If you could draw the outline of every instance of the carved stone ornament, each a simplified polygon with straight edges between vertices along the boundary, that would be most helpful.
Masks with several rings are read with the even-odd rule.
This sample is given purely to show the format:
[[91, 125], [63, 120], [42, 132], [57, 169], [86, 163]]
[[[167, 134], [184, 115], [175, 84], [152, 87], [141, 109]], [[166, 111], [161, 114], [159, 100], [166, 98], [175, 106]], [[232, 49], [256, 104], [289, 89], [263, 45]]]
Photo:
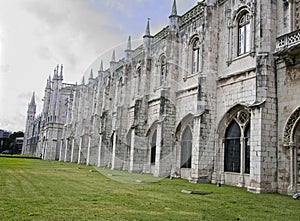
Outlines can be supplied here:
[[285, 144], [287, 145], [292, 142], [294, 130], [295, 125], [297, 122], [300, 116], [300, 107], [298, 107], [291, 115], [288, 120], [284, 129], [284, 139], [283, 139]]

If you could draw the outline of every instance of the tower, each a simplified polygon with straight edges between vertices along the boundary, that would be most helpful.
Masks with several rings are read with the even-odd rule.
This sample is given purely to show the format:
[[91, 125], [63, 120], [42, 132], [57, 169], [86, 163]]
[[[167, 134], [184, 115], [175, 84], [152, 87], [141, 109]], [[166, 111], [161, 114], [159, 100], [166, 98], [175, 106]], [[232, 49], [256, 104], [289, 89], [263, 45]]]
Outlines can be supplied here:
[[176, 0], [174, 0], [173, 3], [171, 14], [169, 17], [170, 29], [170, 31], [172, 31], [176, 33], [178, 33], [179, 29], [179, 26], [180, 16], [177, 15], [177, 11]]
[[22, 154], [29, 154], [31, 150], [30, 149], [30, 142], [29, 140], [32, 135], [33, 131], [34, 123], [36, 112], [35, 94], [34, 91], [30, 102], [28, 105], [27, 114], [27, 115], [25, 131], [24, 136], [24, 141], [22, 149]]
[[145, 34], [143, 37], [144, 49], [146, 53], [146, 56], [149, 57], [151, 52], [151, 44], [153, 36], [151, 36], [150, 31], [150, 19], [149, 17], [147, 22]]

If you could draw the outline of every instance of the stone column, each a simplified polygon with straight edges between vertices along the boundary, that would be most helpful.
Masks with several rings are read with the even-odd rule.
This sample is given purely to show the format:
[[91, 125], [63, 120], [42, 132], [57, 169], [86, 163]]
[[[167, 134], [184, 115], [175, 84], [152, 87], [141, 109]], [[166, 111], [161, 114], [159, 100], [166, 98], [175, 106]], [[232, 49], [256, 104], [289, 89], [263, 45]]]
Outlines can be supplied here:
[[201, 149], [200, 144], [200, 135], [199, 137], [201, 130], [200, 132], [201, 122], [201, 115], [197, 115], [199, 116], [195, 116], [193, 121], [194, 121], [193, 131], [192, 150], [192, 161], [191, 174], [191, 178], [194, 182], [198, 182], [201, 176], [200, 171], [200, 156], [201, 158], [200, 149]]
[[297, 156], [296, 151], [296, 147], [293, 142], [289, 144], [290, 158], [290, 183], [288, 187], [288, 194], [294, 194], [296, 191], [296, 179], [297, 163], [296, 164], [297, 160], [296, 158]]
[[67, 160], [68, 147], [69, 143], [68, 144], [68, 140], [66, 137], [65, 142], [65, 149], [64, 158], [64, 162], [68, 161]]
[[244, 178], [245, 162], [245, 139], [242, 133], [242, 137], [240, 139], [240, 145], [241, 149], [240, 154], [240, 174], [238, 184], [239, 187], [244, 187], [245, 183]]
[[83, 136], [80, 136], [80, 140], [78, 154], [78, 158], [77, 163], [80, 164], [81, 160], [81, 156], [82, 146], [82, 142]]
[[220, 152], [220, 175], [219, 180], [221, 184], [224, 184], [225, 182], [224, 165], [225, 147], [225, 139], [222, 139], [222, 146]]
[[157, 130], [156, 147], [156, 152], [155, 163], [155, 167], [154, 176], [159, 177], [161, 173], [161, 164], [160, 166], [161, 160], [161, 153], [162, 145], [161, 147], [162, 141], [162, 122], [158, 122], [157, 126]]
[[103, 135], [101, 132], [99, 138], [98, 154], [98, 161], [97, 166], [99, 167], [104, 166], [102, 160], [102, 147], [103, 149], [102, 140]]
[[87, 154], [86, 165], [89, 165], [90, 163], [90, 158], [91, 144], [91, 134], [89, 134], [88, 137], [88, 143]]
[[70, 162], [75, 162], [73, 161], [74, 151], [74, 144], [75, 140], [76, 139], [72, 138], [71, 151], [71, 157]]

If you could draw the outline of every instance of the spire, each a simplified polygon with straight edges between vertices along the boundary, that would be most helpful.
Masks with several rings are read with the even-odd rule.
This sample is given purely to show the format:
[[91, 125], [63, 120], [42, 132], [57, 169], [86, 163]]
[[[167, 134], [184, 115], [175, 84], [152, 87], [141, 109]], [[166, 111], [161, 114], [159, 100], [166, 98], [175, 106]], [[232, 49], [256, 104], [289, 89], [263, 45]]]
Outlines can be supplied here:
[[131, 50], [131, 36], [129, 36], [127, 46], [127, 50]]
[[100, 67], [99, 66], [99, 71], [103, 71], [103, 60], [101, 60]]
[[58, 76], [59, 70], [59, 65], [57, 63], [56, 72], [56, 76]]
[[54, 76], [53, 74], [54, 77], [57, 76], [57, 71], [55, 66], [54, 71]]
[[85, 79], [83, 75], [82, 81], [82, 85], [85, 85]]
[[34, 91], [29, 105], [32, 106], [36, 105], [35, 104], [35, 93]]
[[60, 78], [63, 79], [63, 64], [61, 64]]
[[90, 75], [89, 79], [93, 79], [93, 69], [91, 67]]
[[51, 76], [49, 74], [49, 78], [47, 80], [46, 88], [49, 88], [47, 89], [51, 88]]
[[115, 50], [113, 50], [112, 58], [111, 61], [114, 62], [116, 61], [115, 54]]
[[150, 18], [148, 18], [146, 29], [146, 31], [144, 37], [148, 37], [151, 36], [150, 33]]
[[173, 3], [172, 9], [171, 16], [177, 16], [177, 9], [176, 4], [176, 0], [174, 0]]

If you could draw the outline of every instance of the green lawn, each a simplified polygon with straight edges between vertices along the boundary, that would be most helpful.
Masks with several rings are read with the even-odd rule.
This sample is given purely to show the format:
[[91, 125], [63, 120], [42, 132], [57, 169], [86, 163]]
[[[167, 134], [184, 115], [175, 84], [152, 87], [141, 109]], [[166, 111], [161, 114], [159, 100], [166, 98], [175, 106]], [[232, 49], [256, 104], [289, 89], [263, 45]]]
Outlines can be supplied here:
[[[276, 194], [255, 194], [249, 193], [243, 188], [224, 186], [218, 188], [214, 185], [208, 184], [191, 184], [184, 180], [176, 179], [172, 180], [166, 179], [158, 179], [148, 175], [131, 174], [126, 172], [101, 169], [99, 173], [94, 167], [54, 161], [44, 161], [35, 159], [9, 158], [0, 157], [0, 220], [134, 220], [265, 220], [300, 220], [300, 201], [288, 196]], [[212, 192], [212, 194], [204, 195], [181, 193], [182, 189], [206, 192]]]

